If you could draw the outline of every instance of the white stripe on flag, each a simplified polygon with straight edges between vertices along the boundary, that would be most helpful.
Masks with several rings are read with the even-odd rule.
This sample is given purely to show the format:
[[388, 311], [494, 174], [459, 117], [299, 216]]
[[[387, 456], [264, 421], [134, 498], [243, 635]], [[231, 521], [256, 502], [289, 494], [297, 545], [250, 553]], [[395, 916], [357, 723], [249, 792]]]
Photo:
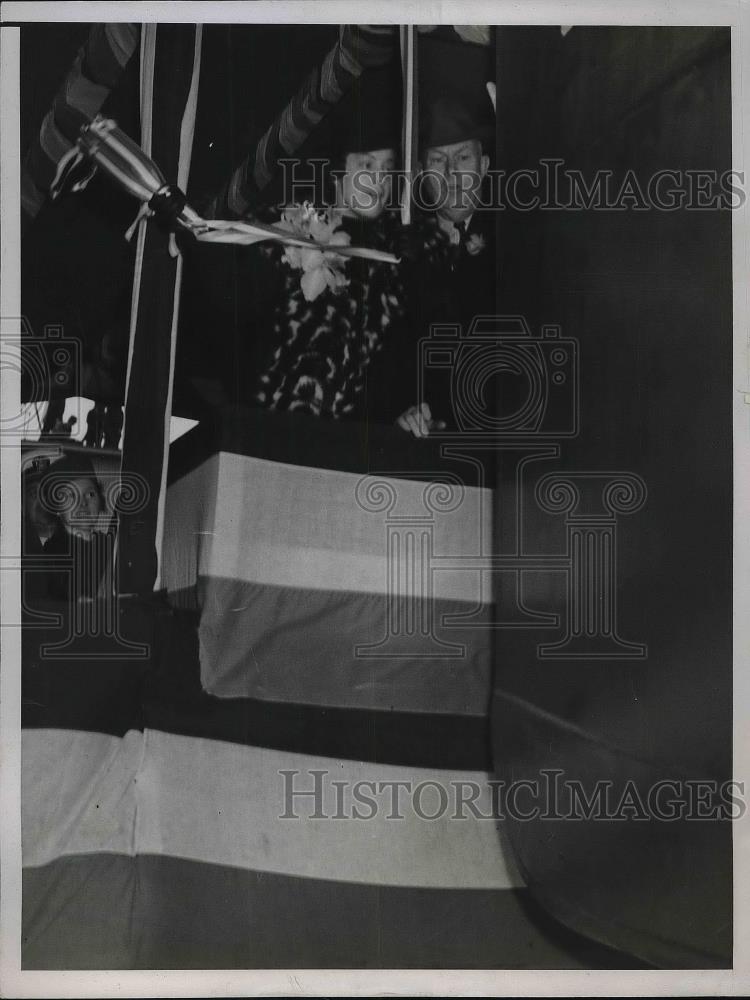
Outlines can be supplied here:
[[[353, 473], [291, 465], [235, 454], [219, 453], [169, 487], [165, 520], [163, 584], [171, 593], [190, 588], [203, 576], [303, 589], [383, 594], [389, 590], [388, 535], [410, 520], [424, 525], [424, 545], [431, 545], [434, 556], [472, 557], [490, 553], [493, 491], [466, 486], [456, 509], [442, 514], [430, 510], [424, 499], [431, 484], [407, 479], [378, 477], [397, 499], [390, 513], [365, 509], [358, 486], [366, 477]], [[411, 586], [414, 596], [488, 604], [492, 601], [490, 573], [480, 570], [443, 567], [432, 573], [429, 592], [421, 592], [419, 581], [402, 572], [398, 595], [407, 595]], [[399, 558], [403, 563], [408, 557], [403, 549]]]
[[[91, 733], [37, 729], [23, 732], [23, 786], [24, 864], [33, 868], [63, 856], [91, 853], [155, 854], [256, 871], [364, 884], [436, 888], [507, 889], [523, 884], [509, 855], [503, 850], [494, 820], [473, 818], [469, 809], [463, 819], [453, 819], [455, 796], [451, 782], [474, 782], [484, 789], [475, 806], [485, 815], [491, 812], [488, 775], [338, 760], [175, 735], [153, 730], [130, 732], [123, 740]], [[355, 782], [407, 782], [413, 790], [420, 782], [438, 782], [449, 794], [449, 809], [438, 819], [423, 819], [413, 810], [411, 794], [399, 793], [401, 819], [389, 819], [392, 792], [375, 793], [380, 807], [374, 819], [310, 819], [315, 800], [302, 797], [295, 801], [302, 818], [281, 818], [287, 805], [284, 771], [297, 771], [295, 789], [312, 790], [315, 770], [325, 771], [323, 813], [333, 815], [337, 808], [333, 781], [345, 782], [344, 810], [348, 811]], [[438, 793], [431, 787], [424, 789], [418, 806], [426, 815], [439, 811]]]

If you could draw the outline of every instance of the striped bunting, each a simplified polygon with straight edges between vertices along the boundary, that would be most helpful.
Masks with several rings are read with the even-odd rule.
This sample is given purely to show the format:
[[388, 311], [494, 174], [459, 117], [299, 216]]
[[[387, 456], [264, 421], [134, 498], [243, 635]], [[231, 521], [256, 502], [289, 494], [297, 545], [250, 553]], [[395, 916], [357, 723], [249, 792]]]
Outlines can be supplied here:
[[296, 152], [318, 124], [332, 109], [366, 68], [383, 66], [394, 54], [396, 25], [342, 25], [339, 40], [326, 56], [321, 66], [313, 69], [299, 90], [274, 120], [249, 156], [235, 170], [227, 183], [202, 212], [209, 218], [237, 218], [243, 215], [276, 175], [279, 160]]
[[52, 107], [45, 117], [39, 133], [28, 152], [24, 166], [22, 206], [27, 215], [34, 217], [43, 204], [46, 193], [55, 176], [59, 162], [73, 146], [81, 127], [95, 117], [118, 82], [125, 67], [136, 51], [140, 36], [140, 25], [131, 23], [93, 25], [86, 42], [79, 52], [55, 98]]

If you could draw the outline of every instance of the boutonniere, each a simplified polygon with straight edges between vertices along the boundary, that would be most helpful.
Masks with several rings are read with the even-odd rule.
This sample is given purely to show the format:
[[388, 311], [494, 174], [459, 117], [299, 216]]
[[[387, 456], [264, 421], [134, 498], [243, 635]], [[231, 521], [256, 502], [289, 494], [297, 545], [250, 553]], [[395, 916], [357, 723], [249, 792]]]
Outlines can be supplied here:
[[300, 286], [306, 300], [313, 301], [328, 287], [336, 295], [349, 285], [345, 270], [348, 258], [328, 249], [338, 246], [349, 246], [351, 236], [341, 229], [342, 213], [335, 211], [316, 211], [308, 202], [285, 209], [276, 227], [310, 241], [310, 247], [287, 246], [281, 259], [291, 268], [302, 272]]
[[478, 233], [472, 233], [466, 242], [466, 249], [468, 254], [472, 256], [479, 254], [485, 249], [486, 245], [485, 237]]

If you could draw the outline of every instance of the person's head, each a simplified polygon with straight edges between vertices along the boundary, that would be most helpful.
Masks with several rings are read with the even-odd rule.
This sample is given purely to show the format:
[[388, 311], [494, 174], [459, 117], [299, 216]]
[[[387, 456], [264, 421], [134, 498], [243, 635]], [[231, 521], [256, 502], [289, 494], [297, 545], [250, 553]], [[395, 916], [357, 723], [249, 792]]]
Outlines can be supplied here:
[[90, 461], [83, 455], [68, 455], [50, 466], [45, 476], [41, 491], [43, 504], [47, 509], [55, 512], [59, 522], [68, 534], [88, 539], [97, 528], [99, 516], [104, 509], [104, 501], [100, 484]]
[[481, 185], [489, 167], [489, 156], [485, 153], [482, 141], [479, 137], [469, 136], [455, 141], [428, 146], [423, 153], [423, 165], [430, 194], [430, 204], [434, 204], [439, 214], [453, 222], [462, 222], [474, 212], [479, 201]]
[[340, 167], [336, 172], [335, 180], [336, 192], [336, 205], [347, 213], [363, 219], [372, 220], [380, 216], [390, 202], [392, 190], [392, 174], [396, 166], [396, 152], [392, 147], [360, 151], [349, 151], [344, 153]]
[[354, 81], [325, 123], [317, 142], [329, 160], [333, 184], [335, 205], [349, 215], [372, 221], [382, 214], [391, 201], [393, 171], [396, 169], [401, 138], [401, 68], [393, 61], [382, 67], [367, 69]]
[[495, 112], [488, 88], [495, 76], [494, 51], [493, 46], [460, 41], [455, 31], [438, 29], [420, 39], [418, 63], [419, 91], [418, 101], [419, 135], [419, 158], [424, 174], [417, 189], [420, 202], [427, 209], [432, 209], [453, 222], [462, 222], [474, 212], [481, 199], [480, 191], [495, 148]]
[[59, 515], [62, 523], [69, 534], [75, 534], [88, 539], [96, 528], [99, 516], [103, 508], [101, 492], [98, 481], [94, 476], [77, 475], [71, 477], [67, 485], [64, 489], [68, 489], [70, 494], [70, 504], [65, 504]]

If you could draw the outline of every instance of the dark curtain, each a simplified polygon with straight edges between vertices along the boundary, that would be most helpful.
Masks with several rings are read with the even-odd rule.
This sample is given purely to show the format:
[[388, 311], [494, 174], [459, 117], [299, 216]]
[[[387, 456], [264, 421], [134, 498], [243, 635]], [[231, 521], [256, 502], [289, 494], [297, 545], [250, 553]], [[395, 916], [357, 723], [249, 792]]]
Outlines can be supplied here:
[[[567, 543], [564, 517], [543, 512], [533, 497], [534, 484], [546, 473], [629, 472], [641, 477], [649, 493], [643, 508], [617, 520], [616, 582], [619, 637], [647, 646], [642, 659], [541, 659], [536, 647], [560, 639], [564, 628], [499, 632], [494, 719], [496, 768], [504, 779], [539, 779], [541, 768], [560, 768], [591, 791], [598, 780], [611, 780], [620, 793], [631, 779], [643, 795], [659, 780], [722, 782], [731, 776], [732, 712], [731, 210], [627, 210], [505, 211], [497, 228], [503, 254], [502, 311], [523, 313], [536, 333], [542, 324], [560, 324], [562, 336], [577, 339], [580, 356], [579, 434], [560, 442], [560, 457], [532, 467], [521, 501], [529, 550], [564, 557]], [[644, 186], [657, 170], [678, 170], [685, 185], [689, 170], [727, 171], [731, 166], [730, 30], [706, 28], [576, 27], [564, 38], [557, 28], [503, 28], [498, 33], [499, 160], [508, 172], [556, 157], [591, 181], [599, 169], [613, 171], [616, 192], [630, 169]], [[510, 823], [518, 858], [535, 894], [553, 914], [577, 930], [665, 967], [730, 966], [732, 941], [731, 831], [728, 822], [546, 821]], [[564, 575], [548, 572], [525, 574], [522, 595], [529, 609], [565, 613]], [[500, 472], [497, 537], [508, 531], [503, 518], [516, 499], [516, 483]]]

